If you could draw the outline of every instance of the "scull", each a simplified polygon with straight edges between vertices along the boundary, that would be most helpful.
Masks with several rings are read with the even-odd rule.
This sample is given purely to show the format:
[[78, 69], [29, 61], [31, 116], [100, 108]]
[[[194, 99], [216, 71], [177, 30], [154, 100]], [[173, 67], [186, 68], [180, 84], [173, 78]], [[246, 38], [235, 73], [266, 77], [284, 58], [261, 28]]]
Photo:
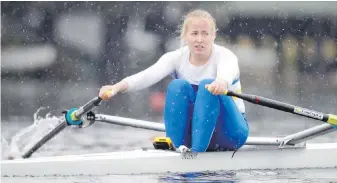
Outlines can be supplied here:
[[[335, 115], [322, 113], [302, 108], [256, 96], [244, 94], [237, 94], [229, 91], [228, 95], [238, 97], [256, 104], [322, 121], [326, 123], [283, 137], [249, 137], [246, 143], [234, 156], [232, 151], [195, 153], [179, 153], [171, 150], [159, 149], [140, 149], [131, 151], [76, 155], [45, 157], [37, 157], [29, 158], [31, 154], [64, 128], [59, 128], [40, 141], [27, 152], [23, 152], [22, 159], [7, 160], [1, 161], [1, 170], [2, 176], [65, 176], [123, 174], [146, 174], [174, 172], [216, 171], [221, 170], [272, 169], [313, 168], [337, 168], [337, 143], [307, 143], [308, 140], [336, 131], [337, 119]], [[80, 127], [89, 126], [96, 122], [101, 122], [159, 131], [165, 131], [164, 125], [159, 123], [94, 113], [89, 111], [94, 107], [99, 105], [101, 99], [95, 98], [81, 108], [72, 110], [65, 112], [65, 121], [67, 125], [77, 125]], [[83, 117], [86, 112], [86, 120]]]

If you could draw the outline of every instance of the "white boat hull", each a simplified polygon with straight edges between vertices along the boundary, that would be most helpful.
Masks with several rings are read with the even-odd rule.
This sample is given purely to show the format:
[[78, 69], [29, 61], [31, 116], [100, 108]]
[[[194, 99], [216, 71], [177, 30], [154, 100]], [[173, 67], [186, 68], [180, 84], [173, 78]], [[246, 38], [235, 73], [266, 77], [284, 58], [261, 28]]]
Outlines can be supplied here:
[[288, 147], [281, 149], [277, 147], [273, 146], [245, 146], [235, 153], [232, 159], [233, 152], [213, 152], [199, 153], [195, 159], [182, 159], [181, 154], [174, 152], [155, 150], [138, 150], [123, 152], [102, 153], [98, 154], [76, 155], [27, 159], [7, 160], [1, 162], [1, 169], [2, 176], [62, 176], [95, 175], [122, 174], [152, 174], [172, 172], [192, 172], [207, 171], [230, 170], [263, 169], [285, 169], [308, 168], [328, 168], [337, 167], [337, 143], [324, 143], [320, 144], [307, 144], [306, 147]]

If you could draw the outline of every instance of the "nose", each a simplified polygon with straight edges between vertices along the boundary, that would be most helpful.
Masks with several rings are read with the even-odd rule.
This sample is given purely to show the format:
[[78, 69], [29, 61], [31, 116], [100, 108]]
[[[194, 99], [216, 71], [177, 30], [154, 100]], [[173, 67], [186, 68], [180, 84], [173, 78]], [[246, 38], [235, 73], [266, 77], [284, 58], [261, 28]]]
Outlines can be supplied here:
[[197, 42], [203, 42], [203, 40], [204, 40], [202, 35], [200, 33], [197, 37]]

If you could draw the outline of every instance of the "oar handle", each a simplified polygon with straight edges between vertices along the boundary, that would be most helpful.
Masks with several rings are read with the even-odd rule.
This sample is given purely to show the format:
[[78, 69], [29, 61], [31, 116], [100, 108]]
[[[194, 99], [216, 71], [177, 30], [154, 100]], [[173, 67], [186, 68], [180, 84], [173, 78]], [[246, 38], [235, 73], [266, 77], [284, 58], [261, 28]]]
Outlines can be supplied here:
[[337, 116], [335, 115], [330, 114], [326, 114], [319, 112], [300, 107], [285, 103], [270, 99], [259, 96], [248, 94], [241, 93], [237, 93], [233, 91], [228, 91], [224, 93], [228, 96], [233, 96], [258, 105], [264, 106], [282, 111], [291, 113], [310, 118], [326, 122], [333, 125], [337, 125]]
[[99, 105], [101, 103], [102, 99], [100, 97], [96, 97], [94, 98], [78, 109], [74, 112], [74, 114], [76, 118], [80, 118], [83, 114], [85, 114], [95, 107]]
[[[78, 119], [84, 114], [88, 113], [91, 109], [99, 105], [103, 99], [100, 97], [96, 97], [94, 98], [81, 107], [75, 111], [74, 112], [74, 117]], [[108, 90], [105, 94], [106, 98], [107, 97], [113, 93], [113, 91], [112, 90]]]

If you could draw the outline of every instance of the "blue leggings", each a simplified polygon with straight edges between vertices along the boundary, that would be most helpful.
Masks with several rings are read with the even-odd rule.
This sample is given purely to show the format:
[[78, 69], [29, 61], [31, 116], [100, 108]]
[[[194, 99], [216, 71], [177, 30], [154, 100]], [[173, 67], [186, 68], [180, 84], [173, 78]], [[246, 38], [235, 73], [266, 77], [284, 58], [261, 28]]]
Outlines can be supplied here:
[[166, 131], [166, 136], [170, 138], [177, 149], [181, 144], [191, 148], [191, 150], [195, 152], [218, 151], [237, 150], [243, 145], [244, 145], [248, 137], [249, 129], [245, 116], [237, 109], [236, 105], [231, 97], [224, 95], [217, 96], [210, 93], [205, 87], [206, 84], [209, 84], [215, 80], [209, 79], [201, 81], [199, 85], [200, 86], [192, 85], [185, 80], [179, 79], [174, 79], [169, 85], [167, 90], [164, 114], [164, 119]]

